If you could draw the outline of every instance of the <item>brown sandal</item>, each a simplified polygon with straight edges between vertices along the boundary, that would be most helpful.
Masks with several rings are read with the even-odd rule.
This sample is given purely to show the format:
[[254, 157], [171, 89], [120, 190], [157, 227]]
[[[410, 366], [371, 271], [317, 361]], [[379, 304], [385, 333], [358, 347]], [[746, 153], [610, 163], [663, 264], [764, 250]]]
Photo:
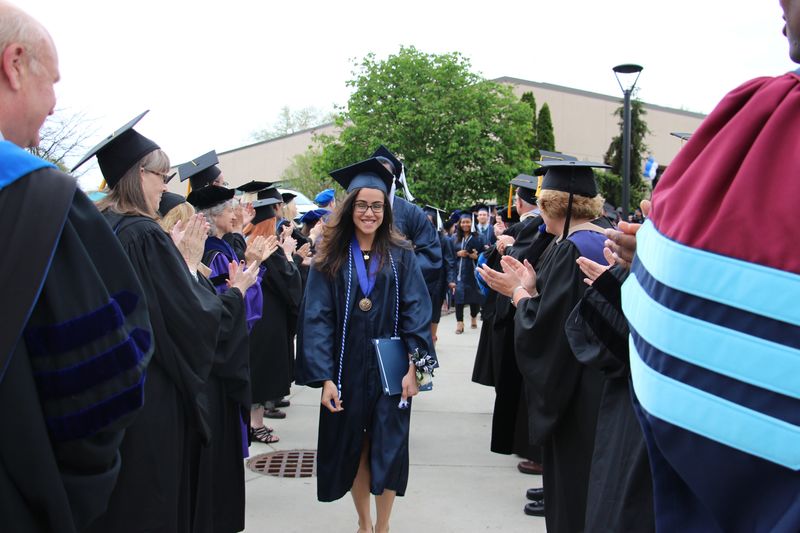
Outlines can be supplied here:
[[463, 334], [464, 330], [464, 323], [462, 322], [457, 322], [457, 326], [455, 332], [457, 334]]

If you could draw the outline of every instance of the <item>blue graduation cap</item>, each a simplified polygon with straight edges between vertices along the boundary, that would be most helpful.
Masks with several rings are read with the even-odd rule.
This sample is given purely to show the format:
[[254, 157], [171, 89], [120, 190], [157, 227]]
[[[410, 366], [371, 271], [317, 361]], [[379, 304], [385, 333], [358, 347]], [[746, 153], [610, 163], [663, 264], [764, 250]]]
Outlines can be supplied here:
[[219, 161], [215, 150], [206, 153], [178, 166], [178, 170], [181, 182], [189, 178], [192, 189], [200, 189], [214, 182], [221, 173], [221, 171], [217, 166]]
[[[115, 131], [91, 149], [70, 171], [74, 171], [95, 155], [104, 178], [110, 188], [115, 187], [128, 170], [132, 167], [146, 155], [160, 148], [156, 143], [136, 132], [133, 128], [150, 110], [146, 110]], [[172, 177], [168, 176], [167, 182]]]
[[335, 193], [334, 189], [330, 188], [323, 191], [316, 195], [314, 199], [314, 203], [321, 207], [326, 207], [335, 197]]
[[316, 209], [306, 212], [300, 219], [301, 224], [313, 224], [315, 223], [326, 215], [330, 213], [330, 211], [325, 209]]
[[341, 185], [349, 193], [357, 189], [366, 188], [378, 189], [389, 195], [394, 178], [393, 174], [376, 158], [371, 158], [340, 169], [330, 172], [331, 177]]

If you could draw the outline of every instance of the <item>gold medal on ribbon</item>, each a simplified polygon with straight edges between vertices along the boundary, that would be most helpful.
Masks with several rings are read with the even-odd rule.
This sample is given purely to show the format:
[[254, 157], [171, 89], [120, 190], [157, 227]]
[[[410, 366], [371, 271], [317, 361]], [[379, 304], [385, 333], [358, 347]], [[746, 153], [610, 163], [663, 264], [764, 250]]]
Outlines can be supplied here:
[[372, 307], [372, 303], [370, 299], [365, 297], [365, 298], [361, 299], [358, 304], [360, 309], [365, 312], [369, 311]]

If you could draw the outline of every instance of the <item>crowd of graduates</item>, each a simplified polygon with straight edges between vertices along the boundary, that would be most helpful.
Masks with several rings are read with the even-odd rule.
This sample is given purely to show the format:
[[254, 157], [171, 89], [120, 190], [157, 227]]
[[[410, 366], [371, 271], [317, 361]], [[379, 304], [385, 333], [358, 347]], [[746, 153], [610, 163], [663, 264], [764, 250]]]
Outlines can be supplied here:
[[[793, 165], [800, 150], [800, 77], [797, 72], [749, 81], [729, 94], [709, 116], [669, 167], [634, 223], [608, 219], [591, 169], [605, 166], [551, 153], [533, 173], [510, 179], [515, 204], [455, 211], [444, 223], [441, 209], [414, 204], [401, 160], [383, 145], [364, 160], [330, 173], [345, 192], [323, 191], [315, 199], [319, 208], [298, 217], [292, 195], [263, 180], [229, 188], [213, 151], [178, 166], [178, 175], [192, 186], [187, 197], [165, 192], [174, 174], [166, 152], [134, 129], [146, 111], [111, 134], [86, 154], [75, 168], [96, 157], [107, 187], [96, 204], [77, 188], [76, 180], [23, 149], [39, 144], [39, 129], [56, 104], [52, 85], [59, 79], [57, 52], [47, 31], [18, 8], [0, 1], [0, 218], [6, 259], [1, 264], [7, 306], [0, 328], [0, 507], [4, 526], [19, 532], [232, 532], [244, 530], [244, 461], [251, 442], [276, 443], [280, 438], [264, 419], [285, 418], [291, 382], [320, 389], [317, 497], [332, 502], [351, 492], [361, 532], [387, 532], [394, 500], [408, 488], [410, 405], [438, 366], [435, 345], [443, 302], [455, 305], [458, 335], [464, 333], [467, 306], [473, 330], [482, 322], [472, 381], [495, 388], [490, 450], [524, 457], [520, 469], [543, 474], [543, 488], [529, 490], [525, 513], [545, 517], [548, 531], [797, 531], [800, 527], [800, 429], [797, 424], [800, 258], [794, 247], [800, 236], [789, 215], [800, 188]], [[800, 1], [781, 0], [791, 59], [800, 63]], [[741, 197], [773, 206], [779, 216], [739, 225]], [[400, 372], [392, 385], [383, 364], [391, 346], [400, 353]], [[372, 521], [370, 495], [375, 497], [377, 521]], [[755, 489], [741, 505], [742, 488]]]

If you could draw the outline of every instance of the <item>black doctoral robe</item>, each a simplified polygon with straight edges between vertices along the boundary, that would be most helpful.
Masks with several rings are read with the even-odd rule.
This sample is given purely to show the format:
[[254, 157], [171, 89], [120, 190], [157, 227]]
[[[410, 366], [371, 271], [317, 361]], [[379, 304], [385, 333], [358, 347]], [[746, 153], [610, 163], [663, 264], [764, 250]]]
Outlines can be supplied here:
[[263, 294], [263, 311], [261, 320], [256, 322], [251, 332], [250, 343], [250, 359], [252, 403], [262, 404], [267, 401], [278, 400], [289, 394], [293, 373], [295, 324], [300, 302], [303, 296], [301, 275], [296, 266], [287, 260], [282, 248], [278, 248], [263, 264], [266, 269], [261, 282]]
[[411, 243], [427, 287], [432, 302], [437, 289], [440, 269], [442, 265], [442, 251], [435, 227], [431, 224], [424, 211], [418, 206], [402, 198], [395, 196], [392, 203], [393, 222], [396, 229], [406, 237]]
[[[152, 352], [152, 332], [141, 286], [128, 260], [108, 225], [88, 198], [75, 186], [75, 179], [49, 167], [28, 172], [3, 188], [2, 183], [11, 165], [8, 158], [34, 159], [29, 153], [6, 144], [0, 172], [0, 227], [4, 228], [0, 273], [5, 301], [3, 319], [0, 323], [0, 470], [0, 530], [12, 532], [48, 532], [78, 533], [105, 511], [122, 464], [118, 450], [126, 427], [133, 421], [142, 404], [142, 383]], [[28, 276], [36, 263], [42, 266], [36, 276]], [[45, 242], [47, 232], [53, 236]]]
[[[394, 490], [400, 496], [404, 495], [408, 480], [409, 460], [408, 440], [411, 409], [398, 409], [399, 395], [383, 395], [374, 348], [370, 339], [392, 337], [394, 330], [397, 302], [396, 293], [399, 288], [399, 306], [398, 335], [404, 342], [409, 353], [419, 350], [434, 355], [430, 327], [430, 298], [414, 254], [410, 249], [391, 248], [399, 284], [398, 288], [388, 257], [377, 274], [375, 285], [370, 295], [373, 305], [369, 311], [361, 311], [356, 303], [363, 297], [354, 265], [352, 269], [349, 296], [347, 300], [349, 270], [346, 263], [333, 280], [311, 267], [298, 323], [298, 351], [296, 379], [298, 384], [321, 387], [326, 380], [341, 381], [342, 412], [334, 413], [320, 405], [317, 494], [320, 501], [332, 501], [340, 498], [350, 490], [358, 468], [363, 438], [369, 438], [370, 445], [371, 493], [380, 495], [385, 489]], [[347, 325], [344, 355], [341, 352], [343, 327]]]
[[167, 533], [191, 531], [195, 512], [200, 448], [210, 437], [208, 397], [204, 387], [215, 357], [223, 304], [193, 277], [170, 237], [154, 220], [145, 217], [123, 216], [107, 211], [105, 216], [126, 252], [143, 287], [153, 329], [156, 349], [148, 369], [145, 387], [145, 404], [139, 416], [126, 432], [121, 446], [122, 468], [106, 514], [95, 522], [91, 530], [97, 533], [155, 531]]
[[[515, 316], [515, 354], [520, 372], [523, 377], [528, 404], [530, 437], [533, 443], [542, 445], [544, 476], [543, 483], [546, 496], [546, 523], [549, 531], [575, 532], [583, 530], [589, 476], [603, 376], [596, 369], [582, 365], [575, 359], [563, 330], [569, 315], [585, 291], [584, 277], [575, 261], [582, 255], [602, 263], [603, 234], [585, 228], [590, 226], [574, 226], [569, 237], [551, 244], [543, 257], [537, 275], [538, 296], [520, 300]], [[594, 221], [598, 228], [611, 226], [604, 218]]]
[[631, 399], [628, 339], [629, 329], [621, 308], [621, 284], [627, 277], [627, 270], [615, 266], [596, 279], [572, 312], [566, 326], [566, 335], [577, 360], [600, 371], [604, 377], [589, 478], [585, 525], [585, 532], [645, 533], [655, 531], [652, 478], [643, 433], [634, 411]]
[[[249, 344], [248, 338], [246, 308], [241, 292], [237, 289], [231, 289], [218, 295], [223, 305], [217, 348], [212, 368], [204, 390], [208, 398], [211, 440], [200, 449], [198, 481], [198, 500], [194, 532], [225, 533], [237, 532], [244, 530], [245, 492], [243, 459], [248, 445], [246, 429], [249, 418], [250, 400]], [[210, 291], [216, 295], [214, 284], [201, 276], [198, 280]]]

